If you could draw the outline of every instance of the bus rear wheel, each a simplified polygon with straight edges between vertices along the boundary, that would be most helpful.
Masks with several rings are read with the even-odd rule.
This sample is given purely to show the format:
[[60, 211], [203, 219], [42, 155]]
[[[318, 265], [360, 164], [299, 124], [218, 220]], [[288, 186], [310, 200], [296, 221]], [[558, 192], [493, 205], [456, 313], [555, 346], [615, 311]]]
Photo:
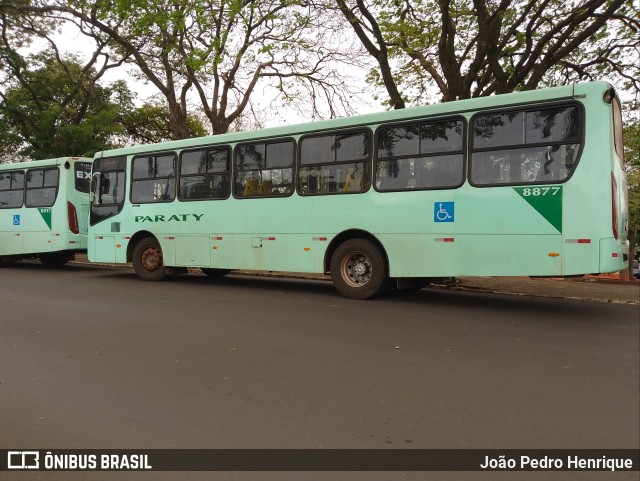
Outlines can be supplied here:
[[353, 299], [366, 299], [380, 295], [387, 291], [389, 287], [389, 281], [384, 257], [377, 246], [369, 240], [363, 239], [350, 239], [339, 245], [331, 259], [331, 276], [335, 287], [343, 296]]
[[163, 263], [163, 256], [161, 248], [157, 240], [152, 237], [146, 237], [139, 242], [134, 249], [132, 259], [134, 270], [139, 278], [146, 281], [161, 281], [166, 275], [166, 269]]

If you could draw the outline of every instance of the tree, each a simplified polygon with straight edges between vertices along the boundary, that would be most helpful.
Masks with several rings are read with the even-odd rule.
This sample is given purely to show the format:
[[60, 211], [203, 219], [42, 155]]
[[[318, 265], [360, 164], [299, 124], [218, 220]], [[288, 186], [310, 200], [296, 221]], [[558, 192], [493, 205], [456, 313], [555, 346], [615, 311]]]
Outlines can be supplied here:
[[640, 123], [636, 122], [628, 125], [624, 128], [625, 160], [627, 173], [629, 221], [629, 230], [630, 254], [633, 258], [636, 253], [635, 249], [638, 246], [640, 230]]
[[636, 93], [640, 91], [640, 67], [637, 62], [640, 45], [640, 13], [631, 0], [403, 0], [378, 0], [374, 2], [335, 0], [334, 5], [344, 16], [380, 67], [380, 73], [375, 72], [370, 77], [389, 92], [389, 105], [395, 108], [402, 107], [394, 92], [399, 90], [410, 103], [430, 101], [434, 86], [444, 101], [476, 97], [567, 83], [577, 80], [613, 76], [624, 89]]
[[352, 112], [350, 102], [353, 93], [345, 83], [332, 62], [342, 58], [339, 53], [345, 44], [329, 30], [322, 28], [325, 19], [309, 15], [298, 0], [183, 0], [136, 2], [134, 6], [130, 0], [53, 0], [34, 0], [29, 4], [0, 2], [0, 11], [76, 21], [83, 32], [95, 39], [98, 45], [109, 45], [109, 55], [135, 66], [140, 77], [154, 86], [166, 101], [169, 112], [169, 122], [174, 136], [181, 138], [191, 135], [187, 119], [189, 102], [194, 99], [210, 125], [212, 133], [223, 133], [247, 111], [253, 110], [257, 99], [262, 100], [258, 89], [271, 88], [278, 100], [297, 106], [308, 105], [312, 116], [323, 116], [322, 105], [327, 105], [330, 117], [342, 112]]
[[[134, 142], [158, 142], [172, 139], [166, 106], [160, 104], [146, 103], [140, 107], [135, 107], [133, 94], [124, 81], [120, 80], [105, 86], [99, 83], [93, 69], [87, 69], [75, 58], [59, 58], [51, 50], [26, 57], [16, 56], [15, 66], [20, 66], [15, 77], [6, 81], [4, 91], [0, 91], [0, 160], [13, 161], [29, 158], [40, 159], [72, 155], [92, 155], [97, 151], [108, 149]], [[191, 130], [204, 135], [204, 129], [197, 119], [188, 117]]]
[[20, 157], [39, 159], [72, 155], [91, 155], [95, 152], [113, 146], [111, 138], [122, 133], [123, 127], [118, 121], [121, 112], [132, 108], [131, 95], [124, 82], [120, 81], [106, 87], [91, 81], [95, 71], [84, 71], [80, 63], [72, 59], [59, 62], [53, 54], [37, 54], [24, 60], [25, 68], [20, 69], [20, 79], [11, 81], [5, 91], [0, 93], [0, 149], [5, 159]]

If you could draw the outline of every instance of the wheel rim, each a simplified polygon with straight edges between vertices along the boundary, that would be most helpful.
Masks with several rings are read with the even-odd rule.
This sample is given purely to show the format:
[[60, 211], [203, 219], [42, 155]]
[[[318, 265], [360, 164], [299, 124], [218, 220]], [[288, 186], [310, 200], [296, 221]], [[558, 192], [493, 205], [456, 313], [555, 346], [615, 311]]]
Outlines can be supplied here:
[[162, 265], [162, 255], [160, 249], [156, 247], [148, 247], [142, 252], [141, 259], [141, 264], [144, 269], [151, 272], [159, 269]]
[[373, 269], [371, 260], [368, 256], [361, 252], [353, 252], [343, 258], [341, 266], [342, 277], [346, 283], [352, 287], [361, 287], [367, 284], [371, 278]]

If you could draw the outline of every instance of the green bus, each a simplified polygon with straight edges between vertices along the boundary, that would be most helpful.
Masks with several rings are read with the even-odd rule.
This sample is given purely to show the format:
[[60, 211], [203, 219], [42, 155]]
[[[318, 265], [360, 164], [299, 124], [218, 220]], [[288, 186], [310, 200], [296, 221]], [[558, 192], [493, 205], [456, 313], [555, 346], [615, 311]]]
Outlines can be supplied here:
[[0, 164], [0, 266], [25, 258], [39, 258], [44, 265], [62, 265], [71, 259], [75, 253], [87, 251], [87, 232], [89, 212], [89, 197], [92, 158], [66, 157], [53, 159], [5, 164]]
[[131, 263], [140, 279], [160, 281], [169, 272], [182, 272], [196, 266], [209, 276], [222, 276], [235, 269], [330, 274], [337, 290], [347, 298], [366, 299], [393, 287], [423, 286], [433, 279], [463, 276], [570, 276], [623, 270], [628, 263], [626, 180], [624, 174], [620, 103], [612, 86], [602, 81], [589, 83], [473, 99], [312, 123], [132, 147], [96, 153], [93, 164], [88, 253], [90, 262]]

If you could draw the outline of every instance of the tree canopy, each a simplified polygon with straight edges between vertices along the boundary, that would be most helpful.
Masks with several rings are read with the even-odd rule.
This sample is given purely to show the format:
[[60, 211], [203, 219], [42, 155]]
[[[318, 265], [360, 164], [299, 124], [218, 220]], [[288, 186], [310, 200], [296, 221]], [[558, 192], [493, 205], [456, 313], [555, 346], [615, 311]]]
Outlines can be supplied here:
[[[62, 24], [72, 24], [94, 48], [81, 67], [84, 73], [91, 71], [94, 84], [109, 71], [119, 71], [121, 77], [144, 82], [154, 88], [158, 96], [142, 111], [121, 113], [129, 122], [123, 133], [138, 142], [156, 138], [181, 138], [206, 133], [221, 133], [247, 123], [260, 124], [260, 115], [273, 119], [282, 108], [303, 111], [307, 119], [355, 113], [358, 108], [356, 97], [366, 78], [370, 85], [366, 95], [370, 99], [384, 91], [384, 103], [391, 108], [524, 90], [594, 78], [608, 79], [637, 104], [640, 87], [640, 13], [631, 0], [173, 0], [168, 2], [128, 0], [0, 0], [2, 76], [21, 80], [20, 49], [36, 38], [44, 39], [60, 64], [63, 56], [51, 34]], [[151, 132], [164, 114], [167, 128], [161, 136]]]
[[596, 78], [613, 78], [619, 88], [638, 94], [640, 90], [640, 11], [630, 0], [376, 0], [337, 0], [323, 3], [324, 9], [336, 5], [377, 64], [370, 74], [370, 80], [386, 89], [391, 108], [401, 108], [408, 102], [413, 104], [433, 101], [438, 95], [441, 101], [447, 101], [537, 88]]
[[324, 115], [321, 111], [324, 104], [330, 116], [353, 112], [350, 100], [354, 92], [333, 65], [349, 53], [333, 30], [324, 28], [331, 19], [325, 15], [313, 15], [299, 0], [181, 0], [140, 2], [128, 0], [34, 0], [28, 3], [0, 2], [0, 11], [73, 22], [103, 50], [111, 60], [135, 66], [138, 76], [155, 87], [167, 104], [171, 129], [175, 137], [183, 138], [192, 134], [189, 128], [187, 112], [195, 106], [208, 121], [211, 133], [223, 133], [246, 112], [250, 112], [261, 97], [261, 89], [271, 88], [281, 103], [297, 107], [308, 106], [310, 116]]
[[80, 63], [71, 59], [59, 63], [53, 55], [39, 54], [29, 58], [29, 68], [20, 69], [20, 80], [11, 80], [7, 89], [0, 94], [0, 150], [4, 158], [23, 157], [38, 159], [72, 155], [90, 155], [113, 145], [113, 138], [122, 134], [122, 125], [119, 121], [120, 113], [132, 107], [131, 94], [124, 82], [120, 81], [105, 87], [91, 81], [94, 71], [84, 71]]

